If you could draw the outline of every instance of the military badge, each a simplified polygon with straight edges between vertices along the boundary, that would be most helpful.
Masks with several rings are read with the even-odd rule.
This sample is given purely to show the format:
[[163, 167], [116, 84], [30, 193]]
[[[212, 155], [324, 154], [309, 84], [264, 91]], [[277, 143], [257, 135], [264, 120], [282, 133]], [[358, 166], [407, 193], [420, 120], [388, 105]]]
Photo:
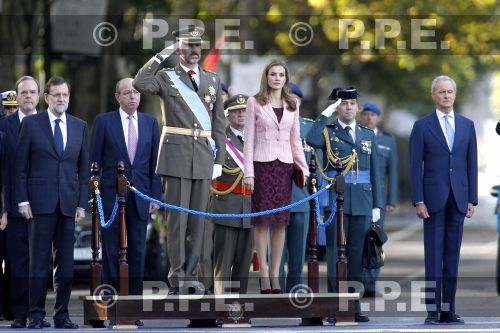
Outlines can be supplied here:
[[362, 151], [366, 153], [371, 154], [371, 151], [372, 141], [368, 140], [361, 140], [360, 143], [361, 143]]
[[390, 151], [391, 149], [390, 147], [383, 145], [379, 144], [378, 146], [379, 150], [385, 150]]
[[334, 139], [335, 142], [339, 142], [341, 140], [337, 139], [339, 138], [335, 136]]
[[208, 89], [209, 93], [213, 96], [214, 96], [216, 91], [215, 90], [215, 89], [211, 84]]
[[208, 104], [209, 103], [213, 100], [212, 99], [210, 96], [211, 95], [205, 94], [204, 98], [204, 102]]
[[213, 109], [213, 103], [210, 103], [209, 106], [209, 110], [212, 111]]

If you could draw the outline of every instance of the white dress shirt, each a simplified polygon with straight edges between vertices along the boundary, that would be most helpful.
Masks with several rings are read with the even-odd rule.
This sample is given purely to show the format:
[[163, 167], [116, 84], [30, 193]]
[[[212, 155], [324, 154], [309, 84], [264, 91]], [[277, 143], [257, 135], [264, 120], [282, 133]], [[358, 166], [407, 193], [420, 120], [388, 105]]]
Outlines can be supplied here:
[[[445, 118], [446, 114], [441, 111], [436, 109], [436, 114], [438, 118], [440, 125], [448, 146], [450, 146], [445, 127]], [[453, 110], [448, 114], [449, 118], [448, 121], [450, 124], [454, 132], [455, 132], [455, 120], [454, 111]]]
[[244, 142], [244, 132], [236, 129], [230, 126], [231, 131], [237, 136], [241, 136]]
[[[22, 120], [27, 116], [20, 110], [18, 110], [18, 115], [20, 123], [22, 123]], [[37, 110], [35, 109], [33, 113], [32, 114], [32, 115], [37, 114]]]
[[342, 128], [345, 130], [345, 127], [348, 126], [352, 129], [349, 132], [353, 140], [353, 142], [356, 142], [356, 121], [354, 121], [350, 124], [349, 125], [344, 123], [339, 119], [338, 121]]
[[67, 138], [67, 121], [65, 112], [60, 118], [56, 117], [50, 110], [47, 110], [53, 135], [54, 135], [55, 121], [57, 119], [62, 119], [59, 123], [59, 127], [60, 127], [63, 139], [63, 146], [64, 150], [66, 148]]
[[[128, 133], [129, 121], [128, 116], [129, 116], [121, 107], [119, 110], [124, 136], [127, 149], [128, 151]], [[137, 140], [139, 140], [138, 121], [137, 111], [136, 110], [132, 116], [132, 121], [134, 126], [136, 130], [137, 138]]]
[[191, 70], [192, 70], [196, 73], [195, 74], [191, 76], [193, 77], [198, 87], [200, 87], [200, 74], [199, 70], [200, 70], [198, 66], [192, 69], [187, 67], [180, 63], [179, 63], [182, 68], [183, 68], [186, 73]]

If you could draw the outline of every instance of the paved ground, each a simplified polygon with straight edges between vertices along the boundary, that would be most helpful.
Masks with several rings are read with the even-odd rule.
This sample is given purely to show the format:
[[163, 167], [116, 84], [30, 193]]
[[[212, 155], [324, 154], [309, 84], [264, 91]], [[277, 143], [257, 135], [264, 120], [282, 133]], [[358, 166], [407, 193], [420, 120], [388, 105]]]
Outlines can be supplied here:
[[[328, 324], [321, 326], [299, 326], [299, 319], [253, 319], [251, 329], [248, 324], [242, 325], [227, 325], [221, 329], [186, 329], [187, 320], [146, 321], [145, 329], [149, 331], [198, 332], [222, 331], [227, 332], [399, 332], [500, 332], [500, 297], [497, 293], [495, 275], [496, 269], [497, 233], [495, 229], [495, 218], [492, 212], [496, 201], [484, 194], [480, 199], [481, 204], [472, 220], [466, 222], [461, 258], [459, 288], [457, 294], [457, 311], [466, 321], [467, 325], [442, 325], [426, 326], [422, 325], [425, 315], [421, 303], [420, 294], [411, 292], [412, 288], [416, 289], [423, 276], [422, 222], [415, 217], [413, 210], [400, 210], [387, 219], [386, 228], [389, 234], [389, 241], [385, 247], [387, 258], [386, 266], [382, 269], [381, 282], [386, 288], [382, 296], [376, 298], [362, 300], [362, 310], [371, 317], [370, 323], [353, 326], [335, 326]], [[80, 295], [88, 295], [87, 286], [75, 286], [70, 306], [70, 311], [75, 322], [82, 324], [83, 305], [77, 298]], [[48, 295], [47, 314], [52, 313], [53, 293]], [[257, 279], [252, 279], [249, 289], [252, 292], [258, 292]], [[6, 330], [9, 322], [0, 322], [0, 327]], [[323, 263], [320, 268], [321, 275], [325, 275], [326, 268]], [[326, 291], [324, 279], [321, 283], [321, 291]]]

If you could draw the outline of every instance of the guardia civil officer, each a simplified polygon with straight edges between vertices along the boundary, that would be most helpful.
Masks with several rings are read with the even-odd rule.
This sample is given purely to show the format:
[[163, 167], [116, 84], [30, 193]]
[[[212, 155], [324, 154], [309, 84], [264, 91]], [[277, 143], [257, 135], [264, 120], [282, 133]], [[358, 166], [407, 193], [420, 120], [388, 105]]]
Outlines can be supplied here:
[[[358, 104], [358, 92], [352, 87], [346, 88], [335, 88], [328, 98], [337, 101], [325, 109], [309, 131], [306, 141], [310, 146], [323, 150], [323, 171], [330, 181], [335, 175], [334, 167], [337, 161], [341, 159], [344, 170], [346, 185], [346, 190], [344, 196], [344, 224], [346, 240], [347, 260], [347, 277], [348, 281], [362, 282], [363, 269], [362, 264], [363, 244], [371, 222], [379, 220], [382, 206], [379, 181], [378, 154], [376, 144], [375, 133], [371, 130], [358, 124], [355, 118], [359, 111]], [[333, 293], [336, 289], [335, 284], [337, 254], [337, 225], [333, 223], [326, 227], [328, 291]], [[355, 321], [360, 322], [369, 322], [369, 317], [361, 313], [359, 301], [355, 301]], [[327, 120], [337, 110], [338, 118], [331, 122]], [[333, 186], [330, 192], [330, 207], [333, 203]]]

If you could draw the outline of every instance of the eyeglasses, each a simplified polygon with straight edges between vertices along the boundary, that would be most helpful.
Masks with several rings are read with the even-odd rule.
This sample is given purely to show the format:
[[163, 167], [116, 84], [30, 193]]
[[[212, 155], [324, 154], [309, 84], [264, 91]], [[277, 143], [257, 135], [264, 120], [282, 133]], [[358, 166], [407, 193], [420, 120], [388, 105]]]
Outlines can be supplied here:
[[63, 98], [64, 99], [68, 99], [70, 95], [71, 94], [66, 93], [62, 93], [52, 94], [48, 93], [47, 95], [49, 95], [56, 98], [57, 99]]
[[128, 91], [120, 92], [119, 94], [129, 97], [133, 96], [132, 95], [136, 96], [140, 94], [138, 91], [134, 90], [132, 90]]
[[4, 106], [4, 109], [16, 109], [19, 107], [17, 106]]

